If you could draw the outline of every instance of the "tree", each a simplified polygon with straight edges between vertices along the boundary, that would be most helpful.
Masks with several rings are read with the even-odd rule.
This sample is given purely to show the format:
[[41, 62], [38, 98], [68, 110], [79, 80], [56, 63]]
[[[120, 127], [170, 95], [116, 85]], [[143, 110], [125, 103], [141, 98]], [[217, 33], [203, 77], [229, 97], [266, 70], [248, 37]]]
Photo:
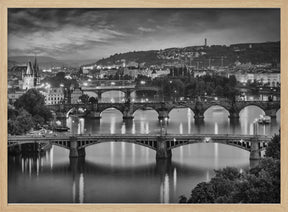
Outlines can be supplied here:
[[34, 111], [35, 107], [40, 106], [44, 106], [45, 102], [45, 97], [41, 94], [35, 89], [29, 89], [26, 93], [19, 97], [20, 98], [16, 100], [15, 105], [16, 108], [23, 108], [31, 114], [32, 114], [36, 113]]
[[13, 107], [14, 106], [8, 105], [8, 119], [17, 119], [15, 118], [19, 115], [18, 110]]
[[265, 158], [260, 161], [260, 165], [250, 171], [246, 176], [245, 180], [237, 185], [237, 192], [232, 196], [233, 202], [252, 203], [280, 203], [280, 160], [275, 160], [271, 158]]
[[65, 72], [58, 72], [56, 75], [57, 78], [60, 79], [64, 79], [65, 77]]
[[46, 121], [48, 121], [52, 116], [51, 112], [50, 111], [45, 105], [45, 98], [40, 92], [35, 89], [30, 89], [18, 99], [16, 100], [15, 105], [16, 109], [18, 109], [18, 110], [22, 108], [24, 109], [32, 115], [32, 116], [37, 115], [41, 116]]
[[[191, 193], [191, 197], [188, 199], [188, 203], [214, 203], [215, 198], [213, 189], [211, 185], [211, 184], [205, 182], [201, 182], [203, 183], [200, 183], [193, 189]], [[183, 202], [183, 198], [182, 196], [182, 200]]]
[[83, 102], [81, 103], [84, 103], [85, 104], [89, 102], [89, 96], [87, 94], [83, 94], [83, 95], [78, 98]]
[[[188, 199], [188, 203], [280, 203], [280, 161], [281, 160], [266, 156], [265, 158], [261, 159], [258, 166], [243, 173], [240, 173], [238, 169], [229, 167], [214, 172], [216, 172], [215, 178], [214, 176], [209, 183], [201, 182], [192, 190], [190, 199]], [[182, 195], [180, 199], [181, 203], [185, 201], [185, 196]], [[274, 136], [273, 140], [278, 140], [277, 136]]]
[[179, 203], [187, 203], [187, 198], [183, 195], [182, 194], [179, 198]]
[[179, 95], [183, 94], [184, 92], [185, 85], [184, 84], [182, 81], [183, 80], [177, 79], [175, 80], [173, 80], [172, 85], [172, 89]]
[[34, 125], [36, 128], [40, 128], [45, 122], [45, 119], [41, 116], [37, 114], [32, 117]]
[[22, 109], [19, 111], [19, 115], [14, 119], [9, 119], [8, 122], [8, 133], [12, 135], [19, 135], [23, 134], [27, 132], [32, 128], [34, 123], [33, 122], [32, 117], [26, 110]]
[[90, 97], [89, 100], [90, 103], [94, 104], [98, 103], [98, 99], [97, 99], [94, 97]]
[[222, 96], [223, 94], [223, 88], [219, 85], [217, 85], [215, 92], [217, 96]]
[[266, 150], [265, 156], [268, 157], [272, 157], [272, 158], [280, 160], [280, 132], [278, 135], [274, 135], [274, 136], [271, 141], [272, 142], [269, 142], [267, 147]]
[[240, 174], [238, 169], [234, 167], [227, 167], [221, 170], [214, 170], [216, 174], [215, 178], [220, 178], [225, 180], [229, 180], [233, 181], [240, 178], [241, 176], [241, 174]]

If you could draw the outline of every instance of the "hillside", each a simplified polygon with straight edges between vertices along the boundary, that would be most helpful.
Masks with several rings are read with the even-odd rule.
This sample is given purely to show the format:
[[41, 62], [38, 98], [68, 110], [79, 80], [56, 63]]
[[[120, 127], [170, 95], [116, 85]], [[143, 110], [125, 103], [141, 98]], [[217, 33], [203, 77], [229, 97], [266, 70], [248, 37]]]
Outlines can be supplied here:
[[205, 67], [211, 65], [217, 66], [224, 65], [224, 66], [231, 65], [238, 61], [242, 63], [247, 63], [251, 62], [252, 64], [267, 63], [279, 63], [280, 59], [280, 42], [266, 42], [264, 43], [251, 43], [235, 44], [228, 46], [215, 45], [209, 46], [191, 46], [183, 48], [170, 48], [162, 50], [138, 51], [123, 53], [119, 54], [115, 54], [107, 58], [104, 58], [96, 62], [97, 65], [105, 65], [122, 64], [124, 59], [126, 63], [128, 63], [133, 61], [139, 63], [145, 63], [146, 66], [152, 65], [156, 65], [174, 63], [183, 63], [190, 64], [195, 66], [200, 64]]
[[124, 59], [127, 62], [131, 62], [144, 63], [147, 65], [159, 65], [166, 61], [165, 60], [160, 58], [159, 59], [158, 52], [159, 51], [153, 50], [149, 51], [136, 51], [118, 54], [117, 53], [107, 58], [102, 59], [96, 62], [98, 63], [95, 64], [101, 65], [105, 65], [122, 64]]

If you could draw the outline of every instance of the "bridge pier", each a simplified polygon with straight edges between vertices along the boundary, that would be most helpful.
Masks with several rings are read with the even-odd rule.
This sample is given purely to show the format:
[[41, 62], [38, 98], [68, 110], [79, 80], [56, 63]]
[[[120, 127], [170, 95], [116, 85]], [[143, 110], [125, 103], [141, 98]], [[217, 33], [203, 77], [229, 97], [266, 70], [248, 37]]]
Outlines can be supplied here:
[[83, 148], [79, 149], [78, 144], [77, 137], [71, 136], [70, 139], [70, 150], [69, 157], [72, 158], [85, 157], [85, 148]]
[[172, 155], [172, 151], [171, 150], [167, 148], [167, 144], [163, 137], [158, 137], [157, 147], [156, 154], [156, 160], [161, 159], [171, 159]]
[[134, 116], [125, 115], [127, 116], [123, 115], [123, 120], [130, 120], [134, 119]]
[[197, 112], [199, 113], [195, 113], [194, 118], [195, 122], [203, 122], [204, 120], [204, 113], [203, 113]]
[[100, 91], [98, 91], [97, 94], [98, 101], [101, 101], [102, 97], [102, 92]]
[[237, 112], [229, 112], [229, 119], [232, 120], [230, 119], [235, 120], [240, 118], [240, 116], [238, 112]]
[[132, 113], [129, 111], [124, 111], [123, 114], [123, 120], [132, 120], [134, 118], [133, 113]]
[[[126, 98], [126, 102], [124, 104], [124, 108], [122, 109], [123, 119], [124, 120], [128, 120], [126, 119], [130, 120], [134, 118], [133, 113], [133, 103], [130, 103], [130, 99], [127, 100]], [[126, 93], [125, 94], [126, 96]], [[130, 93], [129, 94], [130, 96]]]
[[131, 93], [128, 89], [125, 93], [124, 91], [125, 95], [125, 102], [129, 101], [130, 102], [131, 97]]
[[72, 156], [69, 160], [69, 165], [71, 170], [73, 174], [77, 174], [83, 172], [84, 167], [85, 163], [85, 158], [81, 157], [82, 158], [72, 158]]
[[258, 139], [257, 139], [253, 142], [252, 140], [251, 144], [250, 157], [249, 159], [252, 160], [257, 160], [261, 159], [261, 151], [260, 151]]
[[171, 166], [171, 160], [159, 159], [157, 160], [156, 161], [156, 167], [157, 171], [164, 180], [165, 175], [168, 174], [169, 174]]
[[158, 119], [161, 120], [165, 119], [169, 119], [169, 115], [167, 110], [159, 110], [158, 113]]
[[133, 106], [129, 104], [127, 106], [126, 104], [124, 111], [122, 112], [123, 116], [123, 120], [130, 120], [134, 118], [133, 113]]

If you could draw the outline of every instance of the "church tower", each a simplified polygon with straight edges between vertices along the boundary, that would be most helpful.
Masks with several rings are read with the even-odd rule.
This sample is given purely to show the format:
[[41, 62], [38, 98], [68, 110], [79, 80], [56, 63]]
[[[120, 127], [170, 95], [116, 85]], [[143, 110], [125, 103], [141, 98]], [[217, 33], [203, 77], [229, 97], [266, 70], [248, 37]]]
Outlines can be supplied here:
[[36, 86], [40, 84], [40, 78], [39, 71], [39, 67], [37, 63], [37, 59], [35, 55], [34, 65], [33, 66], [34, 80], [34, 86]]
[[25, 73], [22, 72], [22, 79], [23, 83], [22, 88], [23, 90], [27, 90], [32, 88], [36, 88], [40, 83], [39, 66], [38, 67], [36, 56], [35, 59], [33, 66], [31, 65], [33, 64], [29, 61], [27, 65], [27, 68]]
[[23, 87], [21, 87], [25, 90], [27, 90], [35, 87], [34, 77], [34, 73], [31, 62], [28, 62], [26, 71], [23, 75]]

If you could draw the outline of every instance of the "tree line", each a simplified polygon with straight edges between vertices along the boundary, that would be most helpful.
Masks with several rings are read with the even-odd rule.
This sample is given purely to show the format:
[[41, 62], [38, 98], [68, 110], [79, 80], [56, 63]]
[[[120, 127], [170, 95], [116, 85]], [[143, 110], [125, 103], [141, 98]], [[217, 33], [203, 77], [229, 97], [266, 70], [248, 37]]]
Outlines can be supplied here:
[[8, 105], [8, 134], [15, 135], [19, 135], [24, 134], [31, 130], [32, 128], [37, 129], [41, 128], [44, 124], [48, 123], [51, 118], [52, 118], [52, 114], [49, 109], [45, 105], [45, 97], [35, 89], [29, 89], [26, 93], [19, 97], [13, 105]]
[[193, 189], [189, 198], [185, 197], [184, 195], [180, 196], [180, 203], [280, 203], [280, 135], [274, 135], [266, 150], [265, 158], [261, 159], [258, 166], [247, 171], [241, 172], [236, 168], [228, 167], [221, 170], [215, 171], [216, 175], [212, 178], [210, 182], [201, 182]]
[[[180, 97], [180, 96], [192, 98], [200, 97], [205, 96], [214, 96], [226, 98], [234, 100], [239, 93], [236, 87], [237, 81], [234, 75], [228, 77], [216, 75], [207, 75], [194, 77], [190, 76], [173, 78], [169, 76], [152, 79], [146, 76], [140, 75], [135, 79], [136, 84], [140, 85], [141, 81], [145, 81], [146, 85], [157, 86], [161, 88], [163, 95], [166, 99], [170, 99], [173, 97]], [[149, 95], [149, 92], [144, 93]]]

